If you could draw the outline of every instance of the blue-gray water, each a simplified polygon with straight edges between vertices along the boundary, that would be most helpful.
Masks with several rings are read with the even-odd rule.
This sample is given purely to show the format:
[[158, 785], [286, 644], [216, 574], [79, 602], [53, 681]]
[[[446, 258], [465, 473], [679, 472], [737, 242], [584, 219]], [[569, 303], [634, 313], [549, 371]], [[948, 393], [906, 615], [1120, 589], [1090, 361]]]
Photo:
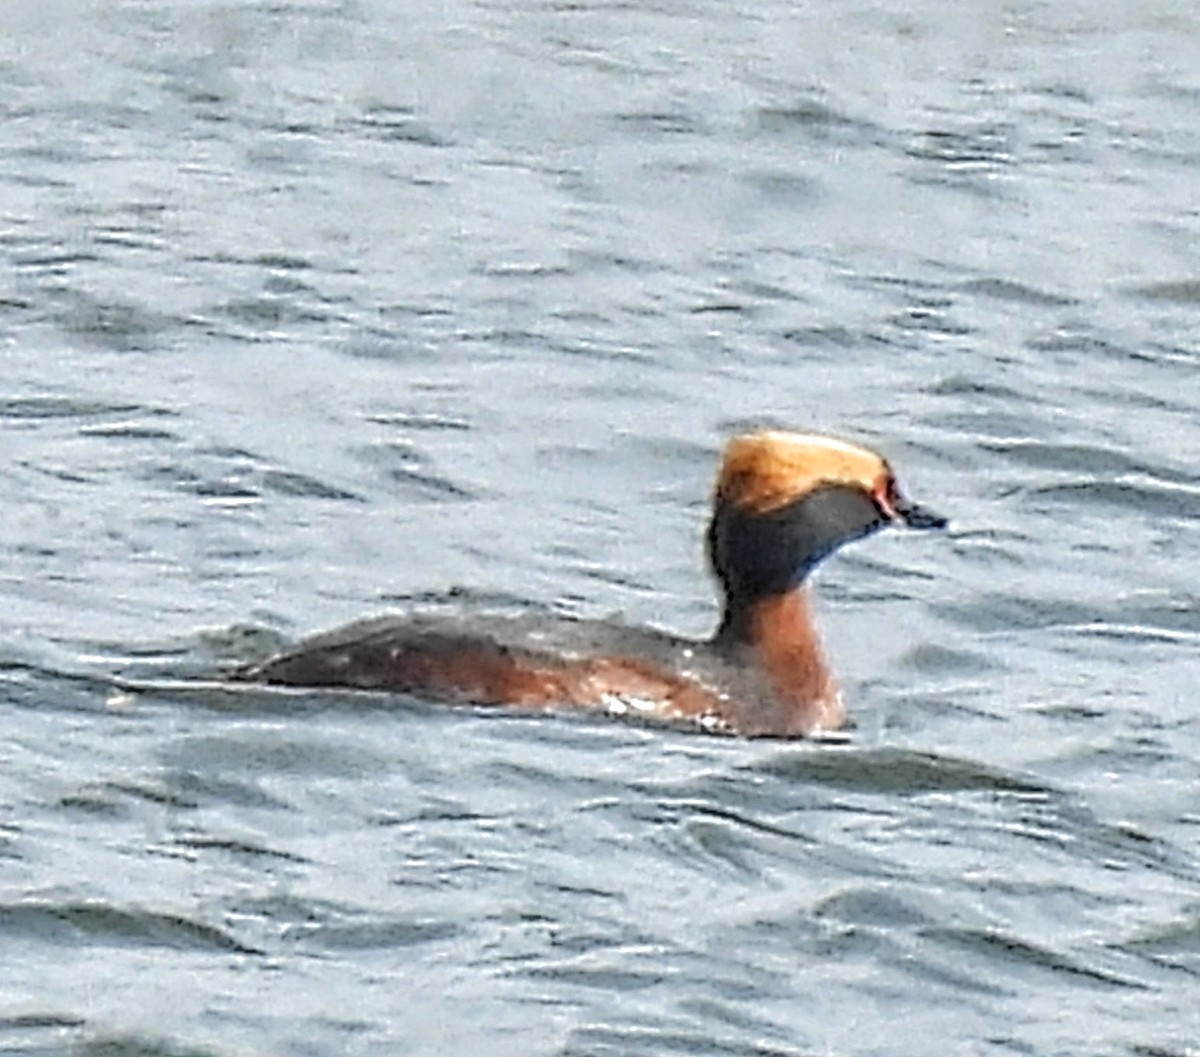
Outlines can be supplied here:
[[[1200, 1034], [1199, 673], [1200, 26], [1188, 4], [804, 2], [284, 2], [6, 0], [0, 48], [0, 596], [0, 1051], [17, 1054], [166, 1055], [1195, 1055]], [[950, 536], [888, 534], [848, 549], [820, 574], [823, 625], [857, 725], [845, 747], [720, 739], [584, 719], [500, 717], [384, 698], [220, 690], [208, 680], [231, 657], [458, 584], [513, 602], [703, 634], [714, 617], [699, 548], [713, 461], [723, 436], [749, 421], [832, 431], [883, 448], [913, 495], [954, 518]]]

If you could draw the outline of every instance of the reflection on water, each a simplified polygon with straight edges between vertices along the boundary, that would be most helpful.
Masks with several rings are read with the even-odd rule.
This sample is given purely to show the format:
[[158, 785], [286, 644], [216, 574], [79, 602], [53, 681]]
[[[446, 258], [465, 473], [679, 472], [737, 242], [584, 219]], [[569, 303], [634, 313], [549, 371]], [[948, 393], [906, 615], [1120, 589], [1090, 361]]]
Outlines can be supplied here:
[[[0, 254], [3, 595], [9, 609], [0, 670], [6, 737], [0, 753], [0, 1048], [13, 1053], [867, 1053], [904, 1052], [1189, 1053], [1196, 959], [1195, 777], [1200, 741], [1193, 705], [1200, 438], [1195, 425], [1195, 28], [1168, 8], [947, 11], [944, 4], [837, 8], [560, 5], [216, 4], [157, 0], [132, 6], [12, 3], [0, 56]], [[213, 676], [300, 634], [466, 585], [462, 600], [601, 616], [703, 635], [715, 619], [699, 545], [719, 438], [752, 423], [830, 430], [883, 448], [956, 528], [948, 538], [882, 537], [821, 570], [821, 616], [857, 723], [848, 742], [800, 745], [703, 737], [575, 717], [512, 717], [372, 695], [291, 693], [221, 685]]]

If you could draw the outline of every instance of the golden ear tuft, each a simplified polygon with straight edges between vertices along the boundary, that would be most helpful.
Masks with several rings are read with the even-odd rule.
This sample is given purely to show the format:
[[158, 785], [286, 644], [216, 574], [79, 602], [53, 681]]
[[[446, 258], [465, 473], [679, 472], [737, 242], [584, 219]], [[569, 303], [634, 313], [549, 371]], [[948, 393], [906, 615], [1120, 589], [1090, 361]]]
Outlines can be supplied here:
[[868, 449], [825, 436], [770, 430], [734, 437], [726, 447], [717, 482], [716, 497], [751, 513], [764, 514], [781, 508], [824, 485], [848, 485], [873, 495], [885, 488], [891, 474], [884, 459]]

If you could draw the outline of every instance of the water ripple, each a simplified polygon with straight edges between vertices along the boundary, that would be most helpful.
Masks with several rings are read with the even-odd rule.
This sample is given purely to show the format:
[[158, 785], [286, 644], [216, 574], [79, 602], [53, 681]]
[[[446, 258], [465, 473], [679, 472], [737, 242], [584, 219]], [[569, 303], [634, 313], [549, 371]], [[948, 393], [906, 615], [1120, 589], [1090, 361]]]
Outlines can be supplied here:
[[883, 747], [878, 749], [831, 748], [816, 752], [794, 750], [770, 756], [746, 769], [753, 772], [791, 780], [799, 780], [837, 789], [873, 792], [908, 793], [983, 791], [1043, 795], [1048, 792], [1046, 787], [1025, 777], [1007, 773], [975, 761], [935, 755], [916, 751]]
[[226, 931], [179, 915], [141, 910], [127, 910], [100, 902], [67, 903], [28, 901], [0, 904], [0, 932], [15, 938], [64, 943], [64, 930], [83, 942], [102, 944], [131, 944], [141, 947], [165, 946], [181, 950], [211, 950], [250, 954], [263, 953], [242, 943]]

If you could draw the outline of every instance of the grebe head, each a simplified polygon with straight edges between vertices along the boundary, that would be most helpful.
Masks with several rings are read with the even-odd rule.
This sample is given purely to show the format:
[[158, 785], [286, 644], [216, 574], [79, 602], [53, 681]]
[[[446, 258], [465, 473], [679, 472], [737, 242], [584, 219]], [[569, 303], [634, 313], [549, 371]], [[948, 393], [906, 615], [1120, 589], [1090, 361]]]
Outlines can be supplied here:
[[771, 430], [735, 437], [726, 447], [716, 486], [713, 514], [707, 537], [709, 561], [725, 592], [725, 627], [743, 609], [764, 598], [785, 593], [800, 585], [822, 559], [845, 543], [861, 538], [887, 525], [900, 524], [915, 528], [943, 528], [947, 520], [905, 499], [886, 460], [869, 449], [824, 436]]

